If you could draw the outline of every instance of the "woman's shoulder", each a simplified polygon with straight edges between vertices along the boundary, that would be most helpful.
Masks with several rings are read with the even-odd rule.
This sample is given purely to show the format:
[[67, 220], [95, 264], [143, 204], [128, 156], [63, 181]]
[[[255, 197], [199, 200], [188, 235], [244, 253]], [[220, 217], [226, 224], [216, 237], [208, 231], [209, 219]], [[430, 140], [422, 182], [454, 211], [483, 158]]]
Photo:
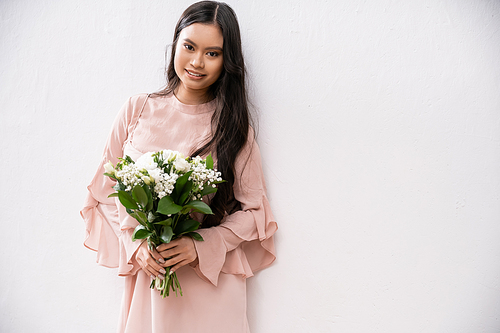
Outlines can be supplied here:
[[140, 94], [136, 94], [129, 97], [127, 101], [127, 104], [134, 107], [141, 106], [141, 107], [151, 94], [145, 93], [138, 93]]
[[137, 118], [141, 111], [147, 99], [149, 94], [145, 93], [141, 93], [143, 94], [138, 94], [130, 96], [125, 102], [122, 106], [116, 117], [115, 121], [118, 121], [123, 123], [130, 124]]
[[252, 149], [254, 145], [257, 145], [257, 133], [255, 129], [252, 125], [249, 125], [248, 130], [246, 142], [242, 149]]
[[136, 116], [141, 113], [147, 103], [148, 104], [159, 97], [153, 94], [147, 93], [141, 93], [130, 96], [124, 104], [121, 110], [126, 114], [128, 118], [132, 118]]
[[260, 155], [260, 149], [257, 142], [257, 135], [255, 130], [253, 126], [249, 125], [248, 131], [247, 138], [245, 143], [241, 148], [238, 154], [239, 158], [242, 159], [240, 158], [246, 159], [251, 158], [252, 155]]
[[256, 125], [249, 125], [247, 141], [254, 142], [252, 141], [256, 141], [257, 137], [257, 135], [256, 131], [254, 127]]

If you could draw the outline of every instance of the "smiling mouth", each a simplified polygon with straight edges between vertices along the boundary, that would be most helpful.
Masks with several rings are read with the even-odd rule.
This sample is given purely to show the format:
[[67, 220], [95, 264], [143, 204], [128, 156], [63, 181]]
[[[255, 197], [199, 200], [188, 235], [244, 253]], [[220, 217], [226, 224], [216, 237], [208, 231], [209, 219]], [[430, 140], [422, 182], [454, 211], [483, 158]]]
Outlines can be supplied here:
[[186, 69], [185, 71], [190, 75], [196, 77], [202, 77], [206, 75], [202, 74], [196, 73], [190, 71]]

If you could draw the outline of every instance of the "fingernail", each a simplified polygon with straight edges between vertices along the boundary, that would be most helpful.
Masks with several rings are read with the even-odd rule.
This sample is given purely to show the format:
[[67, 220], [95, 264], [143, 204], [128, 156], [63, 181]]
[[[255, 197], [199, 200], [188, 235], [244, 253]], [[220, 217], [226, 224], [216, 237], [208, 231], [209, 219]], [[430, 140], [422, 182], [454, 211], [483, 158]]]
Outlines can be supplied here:
[[173, 270], [170, 270], [169, 275], [171, 275], [175, 272]]
[[160, 273], [165, 274], [166, 273], [165, 268], [164, 270], [163, 268], [159, 270]]
[[150, 276], [153, 280], [157, 278], [153, 275]]
[[164, 275], [160, 274], [159, 273], [158, 278], [161, 278], [159, 279], [164, 280], [165, 279]]
[[165, 261], [162, 257], [161, 259], [160, 257], [159, 262], [163, 264], [164, 262], [165, 264]]

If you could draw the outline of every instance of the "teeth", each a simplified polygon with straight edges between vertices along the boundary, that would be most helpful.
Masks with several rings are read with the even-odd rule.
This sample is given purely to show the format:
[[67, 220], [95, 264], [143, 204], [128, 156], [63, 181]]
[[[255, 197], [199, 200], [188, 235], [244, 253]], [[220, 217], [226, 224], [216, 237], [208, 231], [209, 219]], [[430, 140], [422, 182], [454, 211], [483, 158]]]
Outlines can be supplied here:
[[201, 74], [196, 74], [189, 71], [187, 71], [189, 74], [195, 76], [200, 77], [203, 75]]

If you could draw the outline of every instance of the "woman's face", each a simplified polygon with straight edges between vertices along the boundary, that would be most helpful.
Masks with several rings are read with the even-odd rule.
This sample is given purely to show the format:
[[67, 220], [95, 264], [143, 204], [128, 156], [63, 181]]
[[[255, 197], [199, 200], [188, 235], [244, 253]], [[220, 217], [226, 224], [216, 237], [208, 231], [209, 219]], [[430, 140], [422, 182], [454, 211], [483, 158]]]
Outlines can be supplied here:
[[181, 82], [176, 92], [177, 96], [189, 101], [206, 99], [209, 87], [219, 78], [223, 68], [223, 38], [221, 30], [218, 26], [209, 24], [194, 23], [181, 31], [177, 42], [174, 60], [174, 67], [177, 75]]

